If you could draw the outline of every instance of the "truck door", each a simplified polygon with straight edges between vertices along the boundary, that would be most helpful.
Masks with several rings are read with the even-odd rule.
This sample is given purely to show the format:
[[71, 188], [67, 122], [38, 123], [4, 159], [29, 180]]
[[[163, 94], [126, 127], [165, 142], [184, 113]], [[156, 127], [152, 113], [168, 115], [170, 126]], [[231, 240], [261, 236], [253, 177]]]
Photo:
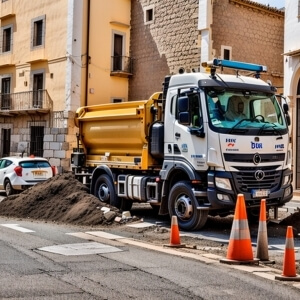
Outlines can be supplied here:
[[204, 128], [205, 123], [203, 121], [203, 112], [200, 99], [200, 93], [190, 92], [188, 93], [182, 93], [176, 97], [175, 113], [173, 127], [173, 157], [175, 162], [191, 165], [196, 170], [206, 170], [207, 168], [206, 160], [207, 154], [207, 136], [205, 136], [206, 127]]

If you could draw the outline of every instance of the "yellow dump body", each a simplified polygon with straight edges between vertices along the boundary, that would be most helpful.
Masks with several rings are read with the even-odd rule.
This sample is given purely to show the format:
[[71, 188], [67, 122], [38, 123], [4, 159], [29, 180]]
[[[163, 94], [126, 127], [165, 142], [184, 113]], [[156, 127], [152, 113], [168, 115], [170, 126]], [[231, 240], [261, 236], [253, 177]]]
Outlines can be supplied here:
[[[152, 95], [149, 100], [135, 101], [81, 107], [76, 111], [75, 122], [79, 129], [80, 141], [87, 156], [87, 165], [94, 166], [104, 163], [116, 167], [124, 167], [146, 169], [151, 165], [157, 163], [149, 156], [148, 149], [148, 139], [150, 126], [154, 121], [162, 119], [162, 107], [160, 97], [160, 92]], [[155, 115], [154, 111], [158, 112]]]

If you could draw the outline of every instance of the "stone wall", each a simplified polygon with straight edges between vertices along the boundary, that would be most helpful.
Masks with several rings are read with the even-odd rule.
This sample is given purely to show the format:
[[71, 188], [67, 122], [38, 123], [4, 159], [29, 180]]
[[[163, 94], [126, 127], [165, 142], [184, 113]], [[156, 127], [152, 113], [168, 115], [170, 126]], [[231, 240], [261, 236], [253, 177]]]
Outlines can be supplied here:
[[[73, 148], [77, 147], [76, 138], [76, 134], [78, 130], [74, 123], [74, 112], [52, 112], [51, 114], [45, 115], [41, 118], [36, 117], [20, 116], [15, 118], [13, 123], [11, 118], [0, 118], [0, 138], [2, 138], [2, 129], [11, 129], [11, 139], [10, 156], [19, 156], [24, 150], [24, 155], [26, 156], [30, 155], [30, 142], [31, 138], [30, 129], [31, 126], [44, 126], [43, 147], [43, 157], [48, 159], [51, 164], [56, 167], [58, 172], [61, 173], [66, 171], [70, 171], [71, 167], [70, 163], [70, 159]], [[57, 114], [62, 116], [60, 122], [55, 121], [54, 115]]]
[[[131, 51], [130, 55], [133, 59], [133, 76], [129, 82], [129, 100], [147, 99], [153, 93], [162, 89], [162, 83], [166, 75], [177, 73], [181, 66], [187, 71], [193, 68], [198, 69], [201, 63], [200, 58], [201, 33], [198, 29], [198, 16], [199, 0], [132, 0], [131, 27]], [[283, 87], [283, 52], [284, 12], [245, 0], [213, 0], [213, 22], [211, 26], [212, 46], [212, 53], [208, 54], [213, 58], [221, 56], [221, 46], [227, 46], [231, 47], [232, 60], [262, 64], [268, 66], [268, 73], [260, 78], [264, 80], [270, 79], [275, 86]], [[145, 9], [153, 7], [154, 17], [153, 22], [145, 23]]]
[[[183, 67], [185, 69], [198, 68], [200, 60], [199, 33], [197, 29], [198, 15], [198, 0], [166, 0], [162, 1], [156, 0], [133, 0], [131, 14], [131, 51], [130, 55], [133, 59], [133, 76], [130, 81], [129, 94], [129, 100], [147, 99], [155, 92], [162, 90], [162, 83], [166, 75], [178, 73], [179, 68]], [[153, 6], [153, 22], [144, 23], [144, 10]]]
[[216, 57], [221, 57], [221, 46], [232, 46], [232, 60], [242, 61], [266, 65], [268, 69], [266, 76], [262, 76], [262, 80], [270, 79], [275, 86], [283, 87], [283, 64], [284, 38], [284, 14], [277, 10], [265, 8], [261, 6], [256, 7], [252, 5], [246, 5], [250, 1], [234, 1], [214, 0], [213, 5], [213, 13], [212, 36], [214, 53]]

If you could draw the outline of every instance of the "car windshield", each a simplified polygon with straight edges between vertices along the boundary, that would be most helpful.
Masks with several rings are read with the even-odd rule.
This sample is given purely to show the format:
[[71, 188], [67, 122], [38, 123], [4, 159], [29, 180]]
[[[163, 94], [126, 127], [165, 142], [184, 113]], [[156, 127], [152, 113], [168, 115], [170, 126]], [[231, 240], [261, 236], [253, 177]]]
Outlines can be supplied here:
[[218, 132], [251, 135], [279, 135], [287, 133], [288, 130], [284, 115], [277, 100], [275, 95], [263, 93], [248, 93], [236, 91], [223, 91], [217, 94], [214, 90], [207, 93], [207, 102], [209, 122], [210, 126], [213, 130]]

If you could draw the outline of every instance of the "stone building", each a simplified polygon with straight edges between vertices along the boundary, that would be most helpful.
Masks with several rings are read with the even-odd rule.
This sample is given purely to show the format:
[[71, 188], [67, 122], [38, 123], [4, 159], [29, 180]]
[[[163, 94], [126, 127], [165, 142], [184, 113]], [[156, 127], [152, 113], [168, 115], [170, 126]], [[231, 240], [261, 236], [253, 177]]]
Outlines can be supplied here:
[[203, 70], [200, 63], [216, 58], [227, 59], [262, 64], [268, 66], [268, 72], [261, 78], [265, 80], [269, 79], [276, 86], [282, 88], [283, 84], [283, 38], [284, 12], [274, 8], [246, 0], [167, 0], [163, 1], [151, 0], [133, 0], [132, 4], [131, 25], [131, 40], [130, 55], [133, 60], [133, 74], [129, 84], [129, 99], [133, 100], [147, 98], [154, 92], [160, 90], [165, 75], [177, 73], [183, 69], [187, 72], [194, 70]]

